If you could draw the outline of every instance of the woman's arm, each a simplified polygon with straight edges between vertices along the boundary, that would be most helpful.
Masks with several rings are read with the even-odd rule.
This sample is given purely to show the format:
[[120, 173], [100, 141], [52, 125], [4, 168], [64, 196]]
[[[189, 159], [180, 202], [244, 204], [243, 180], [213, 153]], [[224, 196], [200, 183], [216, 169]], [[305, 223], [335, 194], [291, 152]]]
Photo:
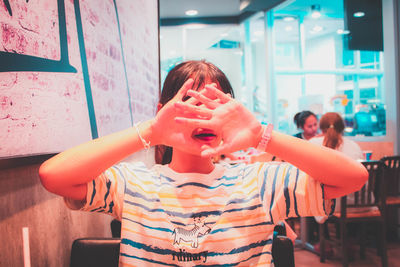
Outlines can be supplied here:
[[325, 193], [327, 198], [336, 198], [358, 190], [364, 185], [368, 177], [368, 173], [363, 165], [342, 153], [335, 150], [313, 144], [307, 141], [287, 135], [273, 131], [271, 140], [268, 145], [266, 151], [277, 156], [294, 165], [325, 185]]
[[[90, 141], [67, 150], [51, 158], [43, 163], [39, 169], [39, 173], [43, 186], [49, 191], [56, 194], [78, 200], [83, 200], [86, 195], [86, 184], [90, 181], [94, 179], [111, 166], [131, 154], [142, 149], [143, 145], [139, 137], [135, 128], [132, 127], [123, 131]], [[151, 140], [152, 132], [152, 121], [146, 121], [138, 126], [141, 136], [146, 140]]]
[[[69, 149], [57, 155], [43, 163], [39, 170], [39, 175], [43, 185], [47, 190], [56, 194], [78, 200], [82, 200], [86, 197], [87, 183], [97, 177], [103, 172], [113, 165], [135, 152], [141, 150], [144, 146], [135, 128], [131, 128], [96, 139]], [[174, 118], [180, 114], [173, 105], [176, 101], [182, 101], [189, 89], [193, 87], [193, 79], [188, 79], [172, 100], [171, 100], [158, 112], [156, 117], [139, 125], [138, 129], [142, 138], [152, 146], [159, 144], [177, 147], [187, 147], [194, 146], [193, 141], [190, 137], [193, 130], [187, 127], [183, 127], [175, 122]]]

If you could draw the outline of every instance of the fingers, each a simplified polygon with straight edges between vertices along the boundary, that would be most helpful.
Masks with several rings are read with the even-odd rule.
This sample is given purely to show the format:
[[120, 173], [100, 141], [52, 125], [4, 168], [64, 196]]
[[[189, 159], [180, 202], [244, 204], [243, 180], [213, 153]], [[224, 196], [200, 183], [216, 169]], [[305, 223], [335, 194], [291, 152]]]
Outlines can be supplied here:
[[175, 122], [181, 124], [186, 127], [197, 128], [211, 128], [209, 121], [210, 120], [204, 119], [198, 119], [182, 117], [175, 117]]
[[227, 143], [224, 143], [214, 148], [206, 146], [203, 146], [202, 149], [205, 149], [201, 152], [201, 156], [204, 157], [211, 157], [219, 155], [226, 153], [231, 152], [231, 145]]
[[[184, 102], [186, 103], [194, 105], [196, 105], [200, 102], [198, 100], [192, 97], [190, 98], [186, 101]], [[203, 90], [199, 91], [199, 93], [204, 94], [206, 94], [207, 91], [205, 89], [201, 89]]]
[[183, 99], [186, 95], [188, 90], [190, 90], [193, 86], [194, 80], [191, 78], [187, 80], [179, 90], [178, 92], [174, 98], [174, 100], [176, 96], [177, 101], [182, 101]]
[[212, 111], [208, 109], [194, 105], [189, 104], [186, 102], [176, 102], [174, 105], [179, 111], [185, 115], [190, 115], [194, 117], [200, 117], [206, 119], [210, 119], [212, 116]]
[[220, 104], [212, 100], [204, 95], [203, 93], [192, 90], [190, 90], [186, 93], [193, 98], [194, 98], [205, 105], [205, 106], [210, 109], [214, 109]]
[[214, 86], [210, 85], [206, 85], [205, 88], [206, 90], [214, 95], [219, 99], [220, 99], [220, 102], [224, 104], [225, 103], [229, 102], [232, 98], [231, 99], [230, 94], [226, 94]]

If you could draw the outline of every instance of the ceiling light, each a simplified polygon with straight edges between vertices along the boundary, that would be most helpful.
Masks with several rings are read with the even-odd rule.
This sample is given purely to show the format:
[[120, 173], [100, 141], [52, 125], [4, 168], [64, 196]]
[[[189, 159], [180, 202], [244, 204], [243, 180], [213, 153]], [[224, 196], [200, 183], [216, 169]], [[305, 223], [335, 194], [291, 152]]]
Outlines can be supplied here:
[[361, 11], [353, 13], [353, 16], [358, 18], [361, 17], [365, 16], [365, 13]]
[[193, 30], [205, 28], [206, 26], [205, 24], [197, 23], [192, 23], [184, 25], [185, 30], [186, 29]]
[[293, 27], [291, 26], [286, 26], [285, 29], [285, 31], [292, 31], [293, 29]]
[[311, 8], [311, 17], [315, 19], [319, 18], [320, 17], [321, 17], [320, 9], [320, 5], [312, 5]]
[[240, 0], [239, 10], [241, 11], [247, 7], [250, 3], [250, 0]]
[[259, 31], [255, 31], [254, 34], [256, 36], [260, 36], [264, 35], [264, 31], [260, 30]]
[[188, 16], [194, 16], [198, 14], [198, 11], [196, 10], [188, 10], [184, 13]]
[[226, 33], [221, 33], [220, 36], [222, 37], [226, 37], [230, 34]]
[[349, 34], [351, 32], [348, 30], [339, 29], [335, 32], [338, 34], [343, 35]]
[[323, 27], [318, 25], [315, 25], [310, 32], [313, 33], [317, 33], [322, 31], [323, 29]]
[[287, 22], [294, 21], [294, 17], [290, 16], [286, 16], [288, 17], [284, 17], [283, 20]]

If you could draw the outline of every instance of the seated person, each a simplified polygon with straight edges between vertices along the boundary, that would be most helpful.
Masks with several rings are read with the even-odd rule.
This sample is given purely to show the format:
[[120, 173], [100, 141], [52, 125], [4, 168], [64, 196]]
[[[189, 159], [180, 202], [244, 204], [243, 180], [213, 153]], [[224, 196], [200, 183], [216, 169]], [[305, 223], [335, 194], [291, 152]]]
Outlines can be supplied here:
[[[355, 160], [362, 160], [364, 157], [363, 153], [361, 149], [357, 143], [343, 136], [343, 132], [345, 127], [344, 121], [341, 116], [337, 113], [333, 112], [328, 112], [321, 117], [320, 121], [319, 126], [322, 132], [322, 136], [313, 138], [309, 140], [312, 143], [331, 148], [339, 151], [345, 154], [351, 158]], [[373, 210], [377, 207], [372, 207], [370, 208], [350, 208], [348, 212], [363, 212]], [[347, 195], [347, 203], [354, 203], [354, 196], [351, 192], [351, 194]], [[317, 222], [322, 223], [327, 219], [327, 216], [318, 217], [320, 216], [314, 218], [316, 218]], [[335, 212], [340, 212], [340, 199], [336, 203], [336, 207]]]
[[297, 113], [294, 117], [294, 121], [298, 129], [299, 129], [303, 130], [293, 136], [303, 139], [308, 140], [317, 135], [318, 127], [318, 120], [316, 116], [313, 112], [307, 110]]

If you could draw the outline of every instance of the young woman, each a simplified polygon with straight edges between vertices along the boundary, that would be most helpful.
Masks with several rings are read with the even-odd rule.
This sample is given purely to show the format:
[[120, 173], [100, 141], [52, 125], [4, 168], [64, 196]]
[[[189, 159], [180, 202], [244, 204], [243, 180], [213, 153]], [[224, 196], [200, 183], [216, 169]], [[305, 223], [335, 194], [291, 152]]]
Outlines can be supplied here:
[[321, 117], [320, 121], [319, 126], [322, 132], [322, 136], [313, 138], [309, 141], [316, 144], [325, 146], [339, 151], [345, 154], [355, 160], [360, 160], [364, 158], [363, 153], [359, 145], [353, 141], [343, 136], [345, 125], [342, 117], [338, 113], [332, 112], [328, 112]]
[[[323, 215], [333, 211], [335, 198], [356, 190], [366, 181], [367, 173], [361, 164], [336, 151], [314, 145], [303, 140], [273, 131], [271, 126], [262, 126], [250, 111], [232, 97], [231, 87], [225, 75], [213, 64], [202, 61], [189, 61], [180, 64], [170, 71], [165, 80], [157, 116], [134, 127], [83, 144], [61, 153], [43, 163], [39, 171], [43, 185], [50, 191], [64, 197], [69, 208], [109, 213], [122, 221], [120, 266], [166, 265], [170, 266], [195, 265], [270, 265], [274, 223], [289, 217]], [[213, 156], [248, 148], [256, 147], [284, 159], [287, 163], [261, 163], [227, 166], [215, 165], [212, 160]], [[159, 149], [158, 155], [166, 165], [156, 165], [149, 169], [143, 163], [117, 163], [127, 156], [139, 150], [160, 144], [171, 149]], [[170, 150], [169, 156], [162, 154]]]
[[318, 127], [318, 120], [316, 116], [313, 112], [306, 110], [307, 111], [298, 112], [294, 117], [294, 123], [296, 124], [297, 128], [302, 130], [302, 132], [300, 132], [294, 135], [295, 137], [303, 139], [308, 140], [317, 135]]

